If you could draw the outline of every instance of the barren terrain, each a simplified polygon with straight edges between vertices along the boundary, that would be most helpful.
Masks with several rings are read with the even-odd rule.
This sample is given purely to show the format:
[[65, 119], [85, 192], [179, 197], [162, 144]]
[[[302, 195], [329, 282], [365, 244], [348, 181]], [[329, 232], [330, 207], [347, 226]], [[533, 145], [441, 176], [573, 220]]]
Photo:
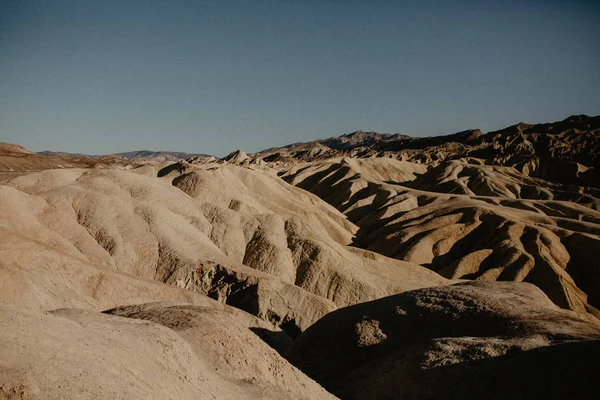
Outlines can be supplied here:
[[589, 398], [600, 373], [596, 365], [600, 349], [600, 118], [578, 115], [555, 123], [531, 125], [523, 123], [487, 134], [475, 129], [446, 136], [423, 138], [360, 131], [330, 139], [273, 148], [251, 155], [239, 149], [223, 158], [167, 152], [134, 152], [102, 157], [62, 154], [35, 154], [18, 145], [2, 143], [0, 153], [0, 399], [77, 398], [128, 399], [168, 399], [291, 398], [296, 399]]

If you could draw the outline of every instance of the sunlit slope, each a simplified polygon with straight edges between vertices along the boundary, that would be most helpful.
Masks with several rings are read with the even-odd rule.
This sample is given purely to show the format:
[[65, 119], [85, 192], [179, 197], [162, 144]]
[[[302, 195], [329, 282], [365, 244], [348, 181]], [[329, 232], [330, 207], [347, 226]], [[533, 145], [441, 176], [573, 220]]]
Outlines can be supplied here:
[[321, 161], [290, 169], [282, 174], [283, 179], [318, 195], [343, 212], [360, 227], [353, 245], [398, 259], [424, 265], [448, 278], [527, 281], [536, 284], [557, 304], [565, 308], [596, 313], [594, 307], [599, 306], [600, 262], [600, 220], [598, 193], [596, 189], [555, 184], [524, 175], [514, 168], [490, 166], [476, 160], [459, 160], [446, 162], [415, 174], [420, 164], [385, 161], [386, 165], [394, 165], [395, 171], [377, 176], [370, 171], [382, 169], [382, 159], [350, 160]]

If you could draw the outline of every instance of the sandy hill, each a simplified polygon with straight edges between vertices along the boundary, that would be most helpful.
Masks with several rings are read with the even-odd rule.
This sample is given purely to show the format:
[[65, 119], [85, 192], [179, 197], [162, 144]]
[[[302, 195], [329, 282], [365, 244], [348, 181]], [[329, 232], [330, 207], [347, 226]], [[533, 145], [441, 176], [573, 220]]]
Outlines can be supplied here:
[[79, 159], [75, 158], [69, 160], [59, 157], [51, 157], [39, 155], [29, 151], [25, 148], [17, 144], [7, 143], [0, 143], [0, 182], [5, 182], [15, 177], [35, 171], [54, 168], [62, 168], [89, 167], [91, 164]]
[[9, 181], [11, 179], [23, 175], [38, 171], [53, 169], [92, 168], [120, 168], [124, 169], [138, 166], [138, 164], [119, 156], [105, 156], [91, 157], [86, 155], [55, 152], [50, 152], [34, 153], [17, 144], [5, 143], [0, 143], [0, 183]]
[[[102, 398], [147, 397], [148, 393], [160, 393], [159, 398], [237, 398], [327, 398], [326, 392], [283, 360], [272, 348], [282, 350], [290, 340], [328, 312], [341, 307], [416, 288], [444, 284], [448, 281], [423, 267], [347, 246], [357, 228], [335, 209], [313, 195], [285, 183], [273, 173], [219, 164], [197, 167], [185, 174], [172, 173], [159, 178], [132, 170], [102, 169], [53, 169], [25, 175], [0, 186], [0, 290], [0, 302], [7, 305], [1, 319], [12, 328], [4, 331], [2, 354], [9, 364], [0, 369], [4, 393], [23, 393], [34, 398], [44, 393], [53, 398], [89, 391]], [[109, 307], [111, 315], [153, 321], [143, 324], [97, 314]], [[159, 305], [131, 307], [126, 305], [175, 300], [182, 306]], [[41, 331], [58, 338], [49, 342], [40, 339]], [[110, 387], [97, 387], [97, 381], [110, 381]], [[233, 305], [258, 317], [230, 308], [221, 303]], [[84, 370], [86, 379], [72, 378]], [[66, 370], [58, 368], [65, 363], [73, 366]], [[123, 370], [136, 371], [131, 374], [116, 373]], [[167, 326], [170, 330], [160, 329], [154, 324]], [[157, 356], [161, 363], [149, 362]]]
[[466, 399], [545, 398], [560, 399], [567, 398], [592, 399], [594, 383], [600, 376], [597, 368], [593, 367], [600, 352], [600, 326], [597, 320], [586, 320], [575, 313], [559, 309], [538, 289], [527, 283], [472, 282], [450, 286], [418, 290], [361, 304], [332, 312], [308, 329], [285, 352], [286, 358], [341, 399], [408, 399], [455, 398]]
[[351, 159], [320, 161], [304, 166], [294, 167], [281, 175], [285, 180], [318, 195], [341, 211], [359, 227], [354, 245], [392, 257], [426, 266], [448, 278], [527, 281], [536, 284], [557, 304], [565, 308], [598, 314], [599, 301], [600, 265], [597, 259], [600, 246], [600, 199], [597, 189], [562, 186], [527, 176], [512, 167], [489, 166], [467, 160], [448, 161], [428, 169], [421, 164], [376, 158], [363, 160]]
[[599, 377], [595, 364], [600, 352], [600, 194], [598, 183], [599, 117], [574, 116], [552, 124], [520, 124], [492, 133], [470, 130], [443, 137], [418, 138], [358, 131], [340, 137], [291, 145], [256, 154], [235, 151], [223, 159], [198, 155], [180, 161], [178, 154], [143, 152], [97, 158], [63, 154], [39, 155], [13, 144], [0, 144], [0, 368], [0, 399], [78, 398], [123, 399], [141, 398], [174, 399], [306, 399], [557, 398], [595, 398], [592, 388]]
[[87, 310], [66, 308], [43, 313], [0, 304], [0, 318], [4, 323], [0, 335], [0, 352], [2, 359], [0, 366], [0, 395], [7, 399], [64, 398], [91, 399], [257, 399], [287, 398], [294, 399], [321, 399], [334, 398], [317, 384], [287, 362], [255, 334], [254, 330], [264, 330], [260, 322], [213, 302], [202, 305], [167, 303], [152, 303], [109, 310], [104, 314]]
[[23, 154], [33, 154], [33, 153], [29, 151], [24, 147], [20, 145], [11, 143], [1, 142], [0, 143], [0, 154], [17, 156]]
[[338, 137], [268, 149], [255, 155], [276, 166], [287, 165], [299, 162], [324, 160], [336, 157], [348, 157], [359, 158], [386, 157], [431, 165], [447, 160], [453, 160], [465, 158], [477, 158], [487, 165], [501, 165], [515, 168], [527, 175], [558, 183], [598, 187], [600, 179], [597, 153], [600, 154], [600, 116], [574, 115], [562, 121], [542, 124], [531, 124], [521, 123], [496, 131], [485, 133], [478, 129], [468, 130], [449, 135], [430, 137], [413, 137], [397, 134], [393, 135], [359, 131]]
[[[21, 266], [18, 270], [11, 269], [10, 280], [20, 288], [22, 305], [41, 308], [85, 305], [105, 308], [128, 303], [123, 299], [97, 296], [103, 286], [103, 278], [98, 278], [97, 266], [194, 290], [249, 311], [276, 324], [289, 327], [291, 333], [304, 329], [332, 309], [419, 287], [443, 284], [445, 279], [421, 266], [391, 259], [371, 252], [349, 247], [357, 228], [335, 209], [316, 197], [282, 181], [273, 173], [225, 165], [203, 167], [179, 176], [160, 179], [122, 170], [49, 170], [17, 178], [1, 188], [3, 230], [7, 238], [2, 245], [3, 263]], [[56, 281], [56, 275], [75, 266], [90, 271], [90, 275], [68, 275]], [[42, 279], [55, 282], [53, 286], [37, 283]], [[25, 252], [14, 252], [15, 247], [31, 249]], [[68, 257], [75, 263], [67, 267], [64, 263]], [[36, 279], [25, 278], [36, 271]], [[97, 287], [89, 283], [99, 279]]]

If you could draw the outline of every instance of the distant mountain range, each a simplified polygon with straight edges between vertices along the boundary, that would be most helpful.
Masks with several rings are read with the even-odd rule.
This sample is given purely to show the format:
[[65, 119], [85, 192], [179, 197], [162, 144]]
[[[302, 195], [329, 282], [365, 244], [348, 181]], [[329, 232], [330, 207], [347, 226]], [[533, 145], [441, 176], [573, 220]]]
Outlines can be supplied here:
[[139, 150], [134, 151], [102, 155], [88, 155], [84, 154], [60, 152], [46, 151], [38, 152], [39, 155], [65, 157], [88, 158], [101, 158], [109, 156], [116, 156], [124, 158], [131, 161], [149, 160], [166, 161], [173, 161], [190, 158], [195, 156], [210, 157], [210, 155], [198, 153], [189, 153], [181, 152], [161, 151]]

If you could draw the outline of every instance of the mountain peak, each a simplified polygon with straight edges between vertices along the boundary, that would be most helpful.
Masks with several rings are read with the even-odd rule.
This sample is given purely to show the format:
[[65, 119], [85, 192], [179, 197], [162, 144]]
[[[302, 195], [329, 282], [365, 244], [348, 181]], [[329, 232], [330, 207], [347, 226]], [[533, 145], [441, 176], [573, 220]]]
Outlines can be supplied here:
[[240, 163], [245, 161], [249, 159], [250, 158], [243, 150], [239, 149], [232, 152], [223, 158], [223, 160], [232, 163]]

